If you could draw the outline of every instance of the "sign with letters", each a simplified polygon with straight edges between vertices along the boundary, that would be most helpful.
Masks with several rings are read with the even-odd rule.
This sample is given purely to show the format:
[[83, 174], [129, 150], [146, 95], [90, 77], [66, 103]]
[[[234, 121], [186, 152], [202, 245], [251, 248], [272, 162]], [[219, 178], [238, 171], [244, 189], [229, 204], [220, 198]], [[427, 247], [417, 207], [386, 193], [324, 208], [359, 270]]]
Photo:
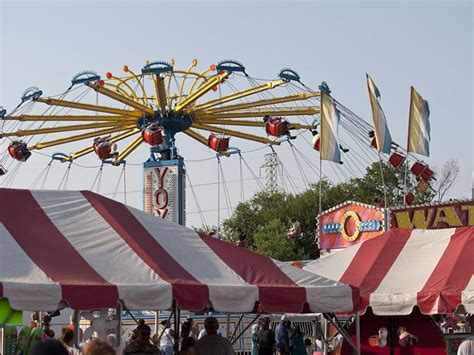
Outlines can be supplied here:
[[451, 228], [474, 225], [474, 200], [458, 201], [446, 203], [418, 206], [394, 208], [390, 210], [390, 222], [391, 228], [424, 229], [434, 229]]
[[144, 189], [145, 187], [144, 208], [145, 212], [156, 216], [160, 218], [180, 224], [185, 224], [185, 172], [184, 165], [180, 162], [173, 164], [174, 161], [167, 161], [164, 163], [160, 162], [146, 163], [144, 171]]

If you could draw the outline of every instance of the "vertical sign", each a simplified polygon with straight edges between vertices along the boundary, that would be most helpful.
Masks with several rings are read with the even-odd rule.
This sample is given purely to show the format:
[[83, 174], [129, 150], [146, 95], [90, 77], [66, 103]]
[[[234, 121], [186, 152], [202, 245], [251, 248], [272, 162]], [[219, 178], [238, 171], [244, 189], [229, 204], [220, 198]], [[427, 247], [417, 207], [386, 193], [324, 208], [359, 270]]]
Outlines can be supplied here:
[[185, 168], [182, 160], [168, 160], [164, 161], [149, 162], [145, 163], [144, 174], [144, 183], [145, 191], [144, 208], [145, 212], [176, 223], [185, 225]]

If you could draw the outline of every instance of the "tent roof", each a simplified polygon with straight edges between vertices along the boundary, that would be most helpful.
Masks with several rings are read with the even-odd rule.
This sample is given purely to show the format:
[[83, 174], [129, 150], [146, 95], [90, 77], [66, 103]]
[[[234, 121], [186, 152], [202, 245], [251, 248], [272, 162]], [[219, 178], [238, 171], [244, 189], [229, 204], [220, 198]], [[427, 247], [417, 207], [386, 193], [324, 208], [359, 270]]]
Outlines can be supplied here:
[[318, 274], [359, 288], [361, 299], [361, 310], [370, 305], [376, 315], [401, 315], [410, 314], [414, 306], [419, 306], [424, 314], [452, 313], [461, 303], [469, 314], [474, 312], [474, 227], [463, 227], [455, 229], [423, 230], [413, 230], [393, 229], [377, 237], [363, 242], [306, 265], [304, 269]]
[[0, 188], [0, 297], [6, 297], [13, 308], [23, 310], [54, 310], [63, 302], [73, 309], [82, 310], [115, 306], [120, 299], [129, 310], [169, 309], [174, 299], [180, 309], [193, 311], [204, 310], [210, 301], [215, 311], [252, 312], [257, 305], [265, 312], [328, 312], [353, 310], [353, 291], [349, 286], [296, 268], [163, 220], [88, 191], [32, 191]]

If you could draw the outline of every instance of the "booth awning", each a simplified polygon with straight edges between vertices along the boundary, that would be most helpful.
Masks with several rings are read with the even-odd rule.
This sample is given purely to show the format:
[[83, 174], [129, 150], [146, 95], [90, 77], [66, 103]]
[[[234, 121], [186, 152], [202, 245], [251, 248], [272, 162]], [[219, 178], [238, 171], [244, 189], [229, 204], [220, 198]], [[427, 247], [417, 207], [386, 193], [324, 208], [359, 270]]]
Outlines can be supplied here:
[[163, 220], [94, 193], [86, 191], [36, 191], [9, 189], [0, 189], [0, 298], [7, 298], [13, 308], [21, 310], [54, 310], [63, 302], [75, 310], [83, 310], [115, 306], [120, 299], [129, 310], [146, 310], [169, 309], [174, 299], [178, 307], [185, 310], [197, 311], [212, 307], [215, 311], [249, 312], [259, 309], [265, 312], [340, 312], [353, 310], [353, 296], [357, 291], [346, 285], [296, 268]]
[[468, 313], [474, 313], [474, 227], [463, 227], [455, 229], [425, 230], [415, 230], [393, 229], [377, 237], [363, 242], [306, 265], [304, 269], [318, 274], [359, 288], [361, 299], [361, 310], [370, 305], [376, 315], [403, 315], [410, 314], [414, 306], [418, 306], [424, 314], [452, 313], [461, 304]]

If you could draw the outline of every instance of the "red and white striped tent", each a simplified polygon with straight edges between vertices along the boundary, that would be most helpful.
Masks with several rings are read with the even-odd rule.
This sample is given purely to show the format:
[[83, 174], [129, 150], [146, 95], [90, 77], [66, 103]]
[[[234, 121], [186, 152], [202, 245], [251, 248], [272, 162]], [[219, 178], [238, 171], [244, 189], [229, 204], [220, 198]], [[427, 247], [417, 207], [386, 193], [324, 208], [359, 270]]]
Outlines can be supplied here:
[[76, 310], [83, 310], [116, 306], [119, 299], [129, 310], [149, 310], [170, 309], [174, 298], [179, 308], [192, 311], [203, 310], [211, 303], [215, 311], [251, 312], [258, 307], [265, 312], [328, 312], [353, 310], [353, 289], [346, 285], [310, 273], [176, 225], [88, 191], [36, 191], [9, 189], [0, 189], [0, 296], [8, 299], [12, 308], [22, 310], [55, 310], [61, 302]]
[[393, 229], [377, 237], [363, 242], [306, 265], [304, 269], [318, 274], [359, 288], [361, 299], [360, 308], [364, 311], [369, 305], [376, 315], [406, 315], [411, 313], [414, 306], [418, 306], [424, 314], [452, 313], [461, 303], [468, 313], [474, 313], [474, 227], [463, 227], [458, 229], [421, 230]]

